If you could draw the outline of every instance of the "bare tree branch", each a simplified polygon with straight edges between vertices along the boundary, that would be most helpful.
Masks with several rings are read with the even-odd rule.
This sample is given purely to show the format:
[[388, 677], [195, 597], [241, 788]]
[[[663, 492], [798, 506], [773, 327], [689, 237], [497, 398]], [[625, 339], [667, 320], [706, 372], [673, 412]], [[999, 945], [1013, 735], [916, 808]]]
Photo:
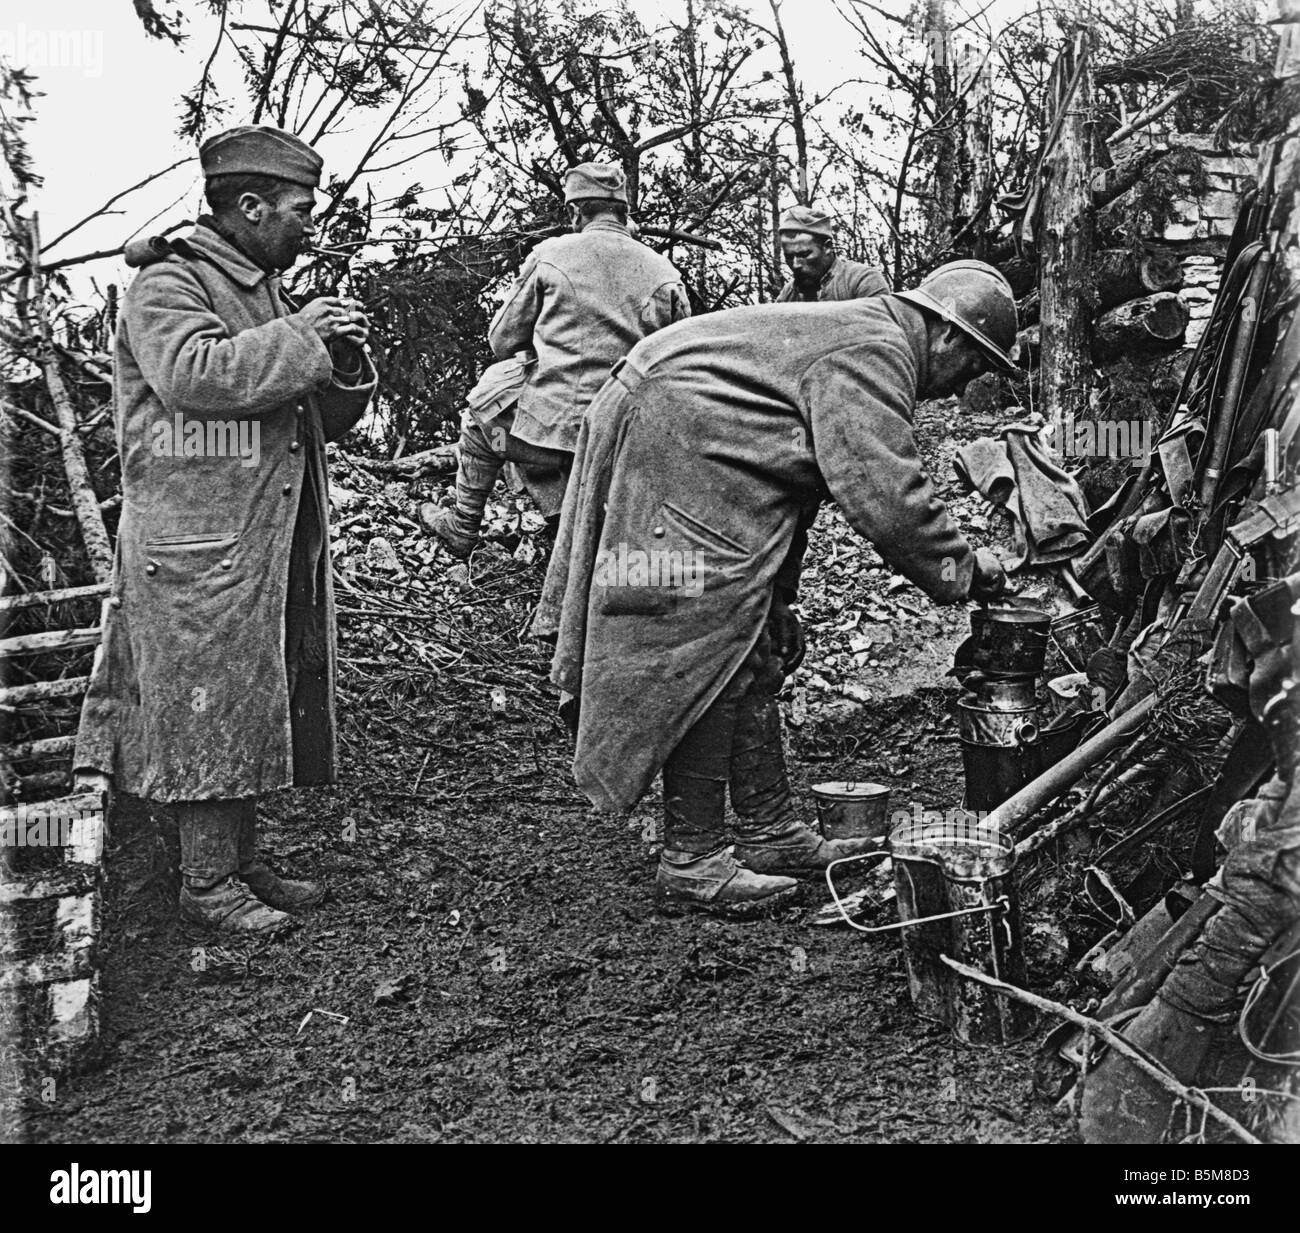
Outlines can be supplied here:
[[160, 171], [153, 173], [137, 183], [117, 193], [94, 211], [56, 237], [45, 246], [47, 251], [87, 224], [103, 214], [114, 204], [132, 192], [149, 184], [178, 167], [195, 161], [194, 155], [178, 160]]

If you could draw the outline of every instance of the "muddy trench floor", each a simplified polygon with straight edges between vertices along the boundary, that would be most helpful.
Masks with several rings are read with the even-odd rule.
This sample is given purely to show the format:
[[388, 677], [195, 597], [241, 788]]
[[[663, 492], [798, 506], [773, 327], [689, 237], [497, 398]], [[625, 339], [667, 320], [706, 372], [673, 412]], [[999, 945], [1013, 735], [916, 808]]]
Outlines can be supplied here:
[[[177, 923], [166, 856], [170, 838], [142, 802], [122, 802], [114, 819], [105, 928], [102, 1055], [94, 1067], [45, 1087], [33, 1072], [10, 1110], [7, 1137], [56, 1142], [178, 1141], [1053, 1141], [1071, 1138], [1070, 1118], [1033, 1099], [1030, 1061], [1034, 1040], [1004, 1048], [962, 1046], [911, 1010], [899, 940], [807, 926], [808, 910], [826, 900], [825, 886], [810, 882], [800, 903], [773, 920], [731, 923], [704, 917], [662, 918], [651, 906], [656, 802], [648, 799], [630, 820], [594, 814], [563, 777], [567, 738], [549, 724], [506, 721], [444, 755], [443, 788], [412, 790], [425, 757], [416, 731], [407, 750], [353, 757], [347, 781], [336, 788], [288, 792], [265, 803], [265, 842], [275, 859], [330, 884], [331, 898], [294, 932], [277, 940], [217, 944]], [[857, 736], [868, 749], [879, 726], [901, 738], [933, 698], [865, 710]], [[955, 773], [952, 743], [909, 748], [911, 780]], [[795, 765], [800, 795], [820, 764]]]

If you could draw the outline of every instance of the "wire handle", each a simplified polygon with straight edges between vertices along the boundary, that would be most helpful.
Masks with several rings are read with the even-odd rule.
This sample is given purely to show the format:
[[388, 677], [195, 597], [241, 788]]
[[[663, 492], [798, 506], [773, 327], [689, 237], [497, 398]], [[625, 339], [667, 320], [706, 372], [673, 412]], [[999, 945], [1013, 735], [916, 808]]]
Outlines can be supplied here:
[[862, 932], [875, 933], [899, 930], [928, 923], [981, 913], [1006, 912], [1010, 911], [1010, 903], [1007, 895], [1001, 895], [993, 904], [958, 910], [876, 927], [861, 926], [849, 921], [852, 926]]
[[831, 871], [835, 866], [851, 862], [893, 855], [886, 851], [882, 851], [839, 858], [830, 862], [825, 869], [825, 877], [830, 894], [844, 922], [857, 931], [871, 934], [893, 931], [917, 925], [979, 913], [1010, 912], [1010, 900], [1004, 893], [992, 904], [954, 911], [877, 927], [860, 926], [847, 913], [832, 880]]
[[[1294, 950], [1266, 967], [1262, 966], [1246, 997], [1238, 1018], [1237, 1031], [1238, 1037], [1252, 1056], [1267, 1063], [1293, 1066], [1300, 1062], [1300, 1050], [1274, 1054], [1265, 1051], [1264, 1046], [1267, 1042], [1268, 1032], [1277, 1025], [1280, 1015], [1276, 1015], [1263, 1034], [1263, 1038], [1257, 1043], [1251, 1040], [1249, 1034], [1249, 1016], [1272, 982], [1272, 975], [1278, 968], [1300, 956], [1300, 950]], [[1293, 976], [1288, 993], [1294, 994], [1297, 979]], [[1291, 999], [1287, 997], [1284, 1007]]]

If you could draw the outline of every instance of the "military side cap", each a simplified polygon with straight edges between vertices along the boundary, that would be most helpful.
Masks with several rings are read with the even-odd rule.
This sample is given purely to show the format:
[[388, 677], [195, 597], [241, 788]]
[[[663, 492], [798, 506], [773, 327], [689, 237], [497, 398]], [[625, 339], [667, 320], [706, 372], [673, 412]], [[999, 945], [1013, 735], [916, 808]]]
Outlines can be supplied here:
[[205, 178], [231, 174], [253, 174], [270, 176], [312, 188], [319, 186], [323, 161], [312, 148], [295, 135], [271, 126], [240, 126], [209, 138], [200, 148], [200, 163]]
[[798, 231], [833, 239], [834, 217], [830, 212], [815, 207], [796, 205], [787, 209], [782, 215], [779, 222], [778, 231]]
[[627, 203], [627, 179], [622, 169], [614, 165], [594, 162], [587, 162], [571, 168], [564, 177], [564, 198], [566, 203], [584, 199], [604, 199]]

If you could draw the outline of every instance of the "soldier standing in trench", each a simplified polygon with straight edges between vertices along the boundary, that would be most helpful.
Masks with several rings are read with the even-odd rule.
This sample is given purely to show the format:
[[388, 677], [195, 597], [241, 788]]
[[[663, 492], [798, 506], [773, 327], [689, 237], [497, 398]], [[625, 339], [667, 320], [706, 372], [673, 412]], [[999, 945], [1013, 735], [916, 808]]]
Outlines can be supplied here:
[[[103, 642], [83, 708], [74, 766], [82, 785], [111, 786], [169, 806], [177, 819], [181, 854], [180, 915], [191, 922], [228, 931], [275, 931], [324, 895], [320, 885], [278, 877], [256, 853], [256, 797], [295, 784], [335, 781], [335, 627], [328, 541], [325, 443], [340, 438], [363, 414], [375, 389], [375, 372], [364, 350], [370, 327], [357, 302], [324, 296], [297, 310], [281, 289], [279, 276], [313, 243], [313, 208], [323, 160], [304, 142], [276, 128], [247, 126], [212, 137], [199, 150], [211, 213], [187, 237], [128, 256], [142, 267], [126, 295], [115, 341], [115, 413], [124, 498]], [[208, 447], [236, 424], [238, 439], [257, 443], [251, 459]]]
[[[663, 769], [664, 844], [655, 882], [659, 904], [744, 916], [781, 902], [805, 875], [867, 848], [867, 841], [825, 841], [798, 818], [787, 781], [776, 693], [803, 654], [803, 637], [793, 610], [809, 508], [828, 495], [887, 562], [940, 603], [991, 598], [1006, 584], [1001, 565], [988, 549], [972, 550], [935, 494], [918, 456], [910, 424], [917, 400], [955, 394], [988, 369], [1010, 370], [1017, 317], [1011, 288], [993, 266], [963, 260], [938, 269], [914, 291], [835, 304], [757, 306], [721, 312], [671, 326], [636, 346], [589, 408], [578, 445], [575, 468], [533, 633], [557, 639], [551, 679], [577, 701], [574, 777], [595, 805], [606, 810], [629, 810]], [[663, 578], [664, 562], [690, 562], [689, 576]], [[728, 790], [737, 821], [733, 832], [724, 823]]]
[[499, 360], [523, 351], [535, 351], [537, 359], [512, 413], [496, 414], [486, 427], [468, 410], [462, 418], [455, 506], [440, 510], [430, 502], [420, 508], [420, 519], [452, 555], [466, 559], [477, 544], [487, 500], [507, 460], [518, 465], [544, 517], [556, 518], [562, 503], [583, 413], [607, 378], [611, 367], [645, 336], [689, 315], [689, 305], [678, 273], [671, 263], [634, 238], [628, 227], [627, 179], [619, 167], [591, 162], [569, 169], [564, 180], [564, 197], [574, 235], [546, 239], [531, 252], [510, 295], [491, 323], [488, 341]]
[[818, 301], [841, 301], [886, 294], [890, 291], [890, 284], [881, 269], [844, 258], [836, 252], [833, 215], [815, 207], [796, 205], [785, 211], [779, 222], [778, 233], [784, 259], [791, 270], [791, 277], [777, 294], [777, 302]]

